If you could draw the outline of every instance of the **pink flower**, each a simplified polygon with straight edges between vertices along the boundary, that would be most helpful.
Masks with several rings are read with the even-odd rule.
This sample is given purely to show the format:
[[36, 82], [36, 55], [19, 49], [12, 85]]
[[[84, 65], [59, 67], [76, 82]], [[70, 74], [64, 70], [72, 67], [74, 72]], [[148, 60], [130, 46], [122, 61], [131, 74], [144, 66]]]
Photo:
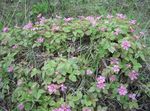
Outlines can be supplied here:
[[24, 26], [23, 29], [32, 29], [33, 25], [33, 24], [34, 23], [30, 22]]
[[105, 81], [105, 77], [101, 76], [97, 77], [97, 82], [100, 83], [104, 83]]
[[64, 92], [68, 89], [67, 88], [64, 84], [61, 84], [60, 87], [61, 91]]
[[114, 64], [113, 65], [115, 64], [118, 65], [119, 63], [119, 62], [118, 58], [111, 58], [110, 63], [110, 64]]
[[117, 13], [119, 14], [116, 14], [118, 18], [123, 19], [125, 19], [127, 17], [123, 14]]
[[109, 14], [110, 15], [107, 15], [108, 20], [109, 19], [113, 18], [113, 16]]
[[33, 31], [38, 30], [40, 29], [37, 27], [33, 27], [31, 30]]
[[19, 111], [20, 110], [23, 110], [24, 108], [24, 106], [21, 102], [18, 106]]
[[9, 30], [9, 28], [8, 27], [4, 27], [3, 30], [3, 32], [8, 32]]
[[62, 111], [71, 111], [70, 106], [68, 105], [63, 104], [62, 106], [61, 104], [61, 108], [64, 110]]
[[49, 84], [51, 85], [47, 85], [49, 86], [47, 87], [50, 94], [52, 94], [57, 92], [59, 87], [57, 86], [59, 85], [53, 84]]
[[99, 31], [105, 32], [107, 29], [103, 27], [99, 29], [101, 30]]
[[106, 85], [104, 84], [106, 83], [97, 83], [97, 85], [96, 86], [100, 89], [104, 89]]
[[134, 70], [128, 74], [129, 78], [132, 80], [136, 80], [138, 75], [139, 75], [137, 71]]
[[114, 82], [116, 80], [116, 76], [115, 75], [111, 75], [109, 78], [111, 82]]
[[133, 38], [137, 40], [141, 37], [137, 35], [134, 35]]
[[136, 24], [136, 20], [130, 20], [129, 23], [135, 25]]
[[103, 16], [99, 16], [95, 18], [98, 20], [102, 18], [102, 17]]
[[90, 16], [86, 17], [86, 19], [87, 20], [94, 26], [96, 25], [96, 20], [93, 16]]
[[126, 95], [127, 94], [127, 90], [125, 86], [121, 85], [118, 89], [119, 94], [122, 96]]
[[113, 71], [117, 73], [120, 71], [120, 67], [118, 65], [114, 65], [112, 68]]
[[100, 75], [97, 79], [97, 87], [100, 89], [104, 89], [105, 85], [105, 77], [101, 76]]
[[123, 49], [128, 50], [131, 46], [130, 42], [126, 40], [124, 40], [124, 42], [123, 40], [121, 45]]
[[88, 75], [92, 75], [93, 73], [93, 71], [89, 69], [87, 70], [86, 71], [87, 76]]
[[17, 46], [16, 44], [11, 47], [14, 49], [18, 48], [18, 44]]
[[57, 108], [51, 111], [71, 111], [71, 110], [70, 106], [66, 105], [63, 104], [63, 106], [62, 104], [60, 108]]
[[68, 18], [64, 18], [64, 21], [67, 22], [71, 21], [75, 18], [70, 17]]
[[127, 66], [126, 64], [127, 68], [131, 68], [131, 64], [127, 64]]
[[87, 107], [85, 107], [81, 109], [83, 110], [81, 111], [93, 111], [89, 108]]
[[132, 28], [130, 28], [130, 32], [132, 32], [132, 33], [136, 31]]
[[13, 66], [9, 66], [7, 71], [10, 73], [14, 71], [14, 70]]
[[43, 43], [44, 42], [44, 38], [40, 37], [41, 38], [37, 38], [37, 42], [39, 43]]
[[130, 93], [132, 94], [128, 94], [128, 97], [132, 99], [132, 100], [136, 100], [136, 94]]
[[60, 27], [56, 25], [53, 25], [51, 30], [53, 31], [51, 32], [56, 32], [60, 30]]
[[143, 36], [146, 34], [144, 32], [140, 32], [140, 35]]
[[39, 22], [42, 26], [46, 21], [45, 17], [41, 17], [39, 18]]
[[121, 31], [118, 27], [117, 30], [116, 28], [114, 34], [116, 35], [120, 35], [118, 34], [122, 32]]

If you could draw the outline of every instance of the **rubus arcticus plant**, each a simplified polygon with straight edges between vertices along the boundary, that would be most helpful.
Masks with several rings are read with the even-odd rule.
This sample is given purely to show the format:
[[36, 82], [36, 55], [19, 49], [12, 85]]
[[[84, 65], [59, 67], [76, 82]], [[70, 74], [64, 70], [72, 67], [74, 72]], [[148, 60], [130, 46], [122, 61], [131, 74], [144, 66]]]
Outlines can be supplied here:
[[141, 95], [142, 91], [139, 87], [140, 68], [143, 66], [140, 64], [144, 59], [143, 50], [145, 47], [143, 40], [144, 32], [140, 32], [139, 24], [134, 20], [129, 20], [124, 14], [115, 14], [117, 15], [99, 16], [87, 16], [89, 17], [80, 16], [77, 18], [63, 18], [59, 16], [53, 19], [46, 19], [40, 15], [37, 18], [37, 22], [33, 23], [31, 21], [22, 27], [17, 26], [10, 28], [5, 26], [0, 34], [0, 90], [1, 88], [0, 99], [1, 109], [14, 111], [18, 110], [27, 111], [82, 111], [118, 111], [138, 109], [140, 105], [138, 101]]

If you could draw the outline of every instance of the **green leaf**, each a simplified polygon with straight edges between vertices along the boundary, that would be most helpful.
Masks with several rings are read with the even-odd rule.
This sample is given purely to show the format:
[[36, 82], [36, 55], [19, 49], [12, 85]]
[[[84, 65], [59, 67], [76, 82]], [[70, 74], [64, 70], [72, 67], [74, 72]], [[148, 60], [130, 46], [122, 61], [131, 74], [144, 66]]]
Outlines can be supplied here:
[[90, 92], [93, 92], [97, 89], [94, 87], [95, 86], [89, 88], [91, 89], [87, 90]]
[[78, 81], [77, 80], [76, 76], [72, 74], [70, 76], [69, 74], [69, 79], [74, 82]]
[[41, 89], [39, 90], [38, 91], [38, 92], [36, 96], [37, 101], [41, 96], [44, 92], [45, 94], [45, 91]]
[[114, 53], [116, 49], [112, 46], [107, 49], [112, 53]]
[[137, 102], [129, 102], [129, 107], [130, 109], [137, 108], [139, 107]]
[[79, 99], [83, 98], [82, 97], [82, 92], [80, 91], [75, 92], [77, 93], [78, 100]]
[[67, 33], [71, 31], [71, 28], [69, 27], [65, 27], [64, 26], [63, 31]]
[[40, 73], [40, 71], [35, 68], [33, 68], [31, 73], [31, 77], [35, 76], [35, 75]]

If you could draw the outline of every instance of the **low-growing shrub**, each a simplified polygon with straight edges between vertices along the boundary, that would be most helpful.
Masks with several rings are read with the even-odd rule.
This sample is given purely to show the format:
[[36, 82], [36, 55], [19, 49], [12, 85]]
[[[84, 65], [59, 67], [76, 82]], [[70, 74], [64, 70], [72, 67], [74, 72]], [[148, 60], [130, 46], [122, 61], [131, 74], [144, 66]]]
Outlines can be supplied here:
[[139, 108], [138, 100], [142, 93], [142, 89], [139, 88], [140, 81], [139, 80], [141, 64], [140, 63], [144, 60], [143, 49], [145, 47], [142, 41], [144, 33], [140, 31], [139, 24], [134, 20], [129, 20], [124, 14], [118, 14], [114, 16], [111, 15], [94, 17], [92, 16], [85, 17], [81, 16], [78, 18], [67, 18], [63, 19], [58, 16], [54, 19], [46, 19], [40, 15], [37, 18], [37, 22], [35, 23], [30, 22], [23, 27], [16, 26], [12, 28], [5, 27], [1, 33], [0, 38], [0, 90], [1, 88], [0, 99], [1, 108], [14, 111], [18, 110], [33, 111], [107, 111], [119, 111], [137, 109]]

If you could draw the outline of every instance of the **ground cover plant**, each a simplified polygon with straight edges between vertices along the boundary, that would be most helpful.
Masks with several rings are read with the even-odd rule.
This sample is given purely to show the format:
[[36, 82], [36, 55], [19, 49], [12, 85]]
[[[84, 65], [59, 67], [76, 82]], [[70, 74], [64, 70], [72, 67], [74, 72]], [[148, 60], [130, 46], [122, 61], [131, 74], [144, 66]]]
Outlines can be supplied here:
[[55, 18], [46, 19], [40, 14], [38, 15], [35, 23], [29, 22], [23, 27], [16, 26], [14, 27], [4, 27], [0, 36], [0, 47], [1, 51], [0, 56], [0, 87], [1, 91], [0, 102], [2, 110], [10, 110], [15, 111], [19, 110], [26, 111], [82, 111], [131, 111], [136, 110], [149, 109], [148, 105], [143, 105], [142, 101], [146, 98], [148, 98], [149, 93], [146, 87], [141, 87], [141, 78], [140, 80], [142, 64], [141, 63], [145, 60], [143, 51], [146, 47], [143, 40], [144, 34], [141, 30], [139, 23], [133, 19], [129, 19], [124, 15], [119, 13], [115, 15], [99, 16], [80, 16], [76, 18], [71, 17], [67, 18], [63, 18], [59, 16]]

